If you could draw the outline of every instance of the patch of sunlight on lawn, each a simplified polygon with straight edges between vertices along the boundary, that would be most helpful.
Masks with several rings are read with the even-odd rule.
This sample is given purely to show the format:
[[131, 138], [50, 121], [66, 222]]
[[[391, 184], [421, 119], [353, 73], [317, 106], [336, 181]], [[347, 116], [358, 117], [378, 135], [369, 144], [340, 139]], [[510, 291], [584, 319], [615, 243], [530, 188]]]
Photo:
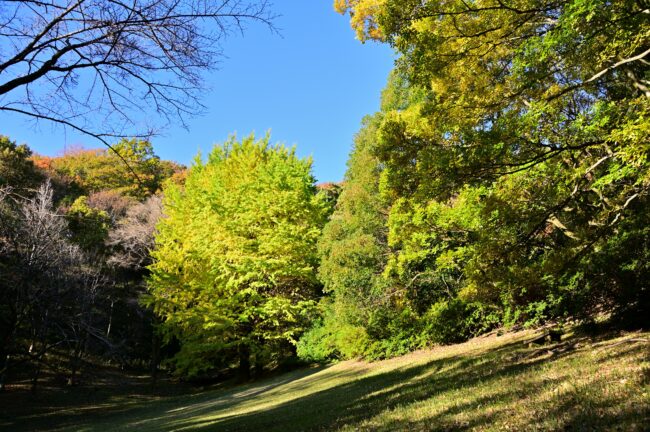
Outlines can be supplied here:
[[[470, 430], [485, 431], [508, 430], [611, 430], [642, 431], [648, 423], [650, 360], [647, 340], [650, 332], [594, 337], [567, 334], [561, 342], [539, 346], [527, 344], [539, 334], [531, 330], [510, 334], [477, 338], [467, 343], [421, 351], [397, 358], [374, 363], [348, 361], [329, 366], [299, 370], [270, 379], [237, 387], [113, 407], [113, 412], [105, 413], [101, 410], [70, 418], [61, 417], [57, 430], [94, 431], [270, 431], [391, 431]], [[48, 416], [48, 424], [57, 424], [57, 413]]]

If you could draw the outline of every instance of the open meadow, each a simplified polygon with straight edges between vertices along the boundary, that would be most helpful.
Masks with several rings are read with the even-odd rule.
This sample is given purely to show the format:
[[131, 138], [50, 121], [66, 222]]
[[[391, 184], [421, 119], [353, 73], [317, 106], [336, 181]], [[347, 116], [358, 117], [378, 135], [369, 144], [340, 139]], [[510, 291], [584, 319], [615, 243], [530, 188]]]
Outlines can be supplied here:
[[[649, 425], [650, 389], [649, 332], [614, 333], [598, 336], [567, 333], [561, 342], [539, 345], [529, 343], [540, 331], [522, 331], [501, 336], [493, 334], [461, 344], [419, 351], [402, 357], [372, 363], [347, 361], [327, 366], [306, 368], [245, 385], [189, 392], [185, 394], [151, 394], [145, 384], [113, 385], [105, 382], [86, 388], [70, 389], [68, 396], [45, 392], [37, 402], [39, 408], [33, 409], [25, 394], [2, 394], [3, 410], [0, 429], [16, 431], [52, 430], [89, 431], [123, 431], [200, 430], [231, 431], [290, 431], [311, 430], [374, 431], [477, 430], [482, 431], [583, 430], [642, 431]], [[66, 398], [87, 394], [86, 400], [66, 408]]]

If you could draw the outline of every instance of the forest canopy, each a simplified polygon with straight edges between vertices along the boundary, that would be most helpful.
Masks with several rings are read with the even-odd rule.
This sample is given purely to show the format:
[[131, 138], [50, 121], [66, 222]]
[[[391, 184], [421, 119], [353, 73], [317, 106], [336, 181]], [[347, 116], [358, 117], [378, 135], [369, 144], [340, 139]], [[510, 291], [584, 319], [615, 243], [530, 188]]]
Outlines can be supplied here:
[[[526, 324], [589, 317], [599, 310], [612, 311], [617, 317], [639, 322], [649, 309], [648, 268], [649, 106], [647, 9], [639, 2], [529, 1], [465, 1], [353, 0], [334, 2], [337, 11], [351, 14], [351, 24], [360, 39], [387, 42], [399, 53], [395, 69], [385, 91], [382, 109], [358, 136], [338, 205], [321, 241], [321, 277], [330, 296], [325, 304], [324, 321], [308, 334], [302, 347], [307, 356], [388, 356], [434, 342], [455, 342], [499, 325]], [[386, 306], [367, 309], [365, 302], [377, 298]], [[344, 275], [369, 275], [360, 284]], [[365, 196], [359, 194], [359, 181], [365, 186]], [[368, 213], [369, 202], [378, 204]], [[352, 327], [342, 330], [342, 321]], [[355, 258], [354, 250], [365, 250]]]
[[[132, 367], [150, 366], [154, 378], [159, 367], [184, 379], [227, 377], [238, 369], [243, 379], [292, 363], [354, 358], [381, 359], [435, 344], [456, 343], [495, 329], [605, 320], [629, 327], [646, 326], [650, 303], [650, 88], [648, 8], [643, 2], [584, 0], [335, 0], [335, 9], [348, 15], [359, 39], [391, 45], [397, 60], [383, 92], [378, 112], [368, 113], [354, 139], [343, 182], [316, 185], [310, 160], [298, 157], [295, 148], [271, 144], [270, 137], [233, 137], [197, 158], [189, 169], [156, 156], [152, 143], [137, 136], [116, 138], [109, 150], [72, 149], [57, 157], [38, 156], [5, 136], [0, 138], [0, 383], [26, 372], [36, 385], [44, 366], [60, 367], [72, 383], [85, 357]], [[185, 61], [201, 60], [182, 50]]]
[[64, 383], [76, 384], [81, 366], [89, 358], [101, 358], [103, 362], [134, 366], [158, 362], [152, 356], [153, 321], [150, 313], [139, 304], [146, 265], [150, 263], [149, 253], [152, 247], [155, 226], [161, 213], [160, 197], [156, 195], [165, 180], [178, 181], [185, 167], [157, 158], [149, 141], [123, 140], [113, 146], [133, 165], [130, 170], [115, 153], [100, 149], [74, 149], [54, 158], [33, 154], [26, 144], [17, 144], [7, 137], [0, 137], [0, 390], [8, 383], [28, 376], [34, 391], [42, 373], [63, 370]]

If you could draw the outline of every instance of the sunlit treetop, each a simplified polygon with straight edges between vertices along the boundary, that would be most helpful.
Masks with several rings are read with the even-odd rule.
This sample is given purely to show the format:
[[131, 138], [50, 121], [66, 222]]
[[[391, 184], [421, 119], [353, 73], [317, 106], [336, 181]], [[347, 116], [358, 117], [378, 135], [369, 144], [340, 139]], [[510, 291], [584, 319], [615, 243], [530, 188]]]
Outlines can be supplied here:
[[34, 157], [34, 162], [36, 166], [44, 170], [62, 177], [78, 186], [83, 194], [87, 194], [104, 190], [113, 190], [125, 196], [143, 199], [159, 190], [163, 180], [176, 175], [181, 182], [183, 167], [173, 162], [161, 160], [154, 152], [150, 142], [136, 139], [124, 139], [112, 146], [112, 150], [75, 148], [70, 149], [60, 156], [52, 158], [39, 156]]
[[351, 18], [350, 21], [351, 26], [356, 32], [357, 36], [361, 41], [365, 41], [369, 39], [383, 40], [383, 33], [377, 21], [377, 15], [385, 2], [384, 0], [334, 0], [334, 9], [341, 14], [349, 13]]

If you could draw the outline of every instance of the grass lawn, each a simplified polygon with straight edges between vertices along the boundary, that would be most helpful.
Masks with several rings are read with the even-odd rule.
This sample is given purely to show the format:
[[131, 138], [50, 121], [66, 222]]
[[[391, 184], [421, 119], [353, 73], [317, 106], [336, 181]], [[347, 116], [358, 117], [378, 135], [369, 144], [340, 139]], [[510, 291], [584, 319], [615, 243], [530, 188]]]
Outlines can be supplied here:
[[[67, 393], [54, 393], [29, 405], [8, 393], [0, 397], [0, 430], [139, 431], [184, 430], [253, 431], [297, 431], [301, 430], [384, 431], [474, 430], [487, 431], [583, 430], [650, 431], [650, 332], [614, 333], [592, 337], [580, 334], [566, 334], [560, 342], [540, 346], [528, 344], [539, 332], [523, 331], [500, 336], [490, 335], [457, 345], [420, 351], [398, 358], [372, 363], [349, 361], [323, 367], [308, 368], [242, 386], [182, 394], [152, 395], [142, 387], [124, 386], [100, 396], [90, 397], [76, 406], [65, 408]], [[69, 391], [77, 393], [90, 390], [77, 388]], [[99, 395], [103, 391], [100, 385], [94, 389]]]

